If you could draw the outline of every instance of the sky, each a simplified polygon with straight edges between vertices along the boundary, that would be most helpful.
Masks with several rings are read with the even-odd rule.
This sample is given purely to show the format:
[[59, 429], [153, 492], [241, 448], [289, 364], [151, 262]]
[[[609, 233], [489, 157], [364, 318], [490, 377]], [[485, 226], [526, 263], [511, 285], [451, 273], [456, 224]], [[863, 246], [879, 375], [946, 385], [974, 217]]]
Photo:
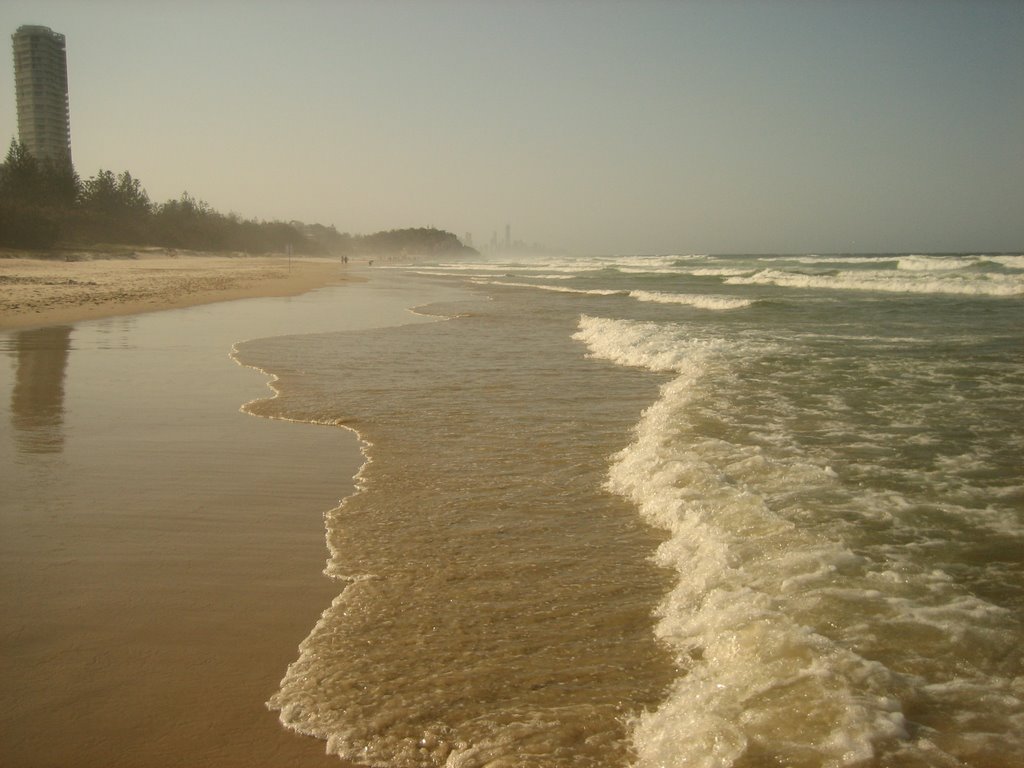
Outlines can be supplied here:
[[[256, 219], [315, 222], [356, 234], [406, 227], [438, 227], [485, 245], [509, 225], [514, 239], [583, 254], [662, 253], [984, 252], [1024, 250], [1024, 0], [721, 0], [602, 2], [597, 0], [233, 1], [3, 0], [0, 25], [10, 35], [22, 24], [43, 24], [66, 36], [73, 160], [83, 179], [102, 169], [131, 172], [158, 203], [187, 191], [219, 211]], [[17, 133], [11, 53], [0, 58], [0, 138], [6, 146]]]

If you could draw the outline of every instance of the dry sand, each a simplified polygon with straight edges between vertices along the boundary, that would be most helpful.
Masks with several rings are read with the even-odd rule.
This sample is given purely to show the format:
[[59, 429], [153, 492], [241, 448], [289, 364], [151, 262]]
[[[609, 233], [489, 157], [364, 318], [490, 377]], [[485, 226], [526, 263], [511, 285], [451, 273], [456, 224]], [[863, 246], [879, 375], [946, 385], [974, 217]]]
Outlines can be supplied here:
[[[127, 317], [128, 313], [258, 295], [291, 295], [339, 279], [338, 262], [292, 262], [280, 259], [151, 256], [147, 258], [74, 262], [0, 259], [0, 326], [12, 330], [0, 333], [0, 463], [5, 485], [0, 500], [0, 666], [0, 764], [11, 768], [45, 766], [156, 768], [164, 766], [342, 766], [324, 753], [323, 742], [289, 733], [264, 706], [301, 641], [341, 587], [321, 574], [326, 557], [322, 514], [352, 489], [351, 477], [362, 461], [355, 438], [345, 430], [266, 421], [238, 412], [242, 401], [267, 394], [262, 377], [227, 360], [231, 329], [256, 329], [297, 302], [321, 302], [303, 310], [316, 318], [355, 310], [363, 323], [383, 303], [375, 282], [356, 281], [341, 289], [357, 309], [345, 310], [334, 294], [239, 302]], [[93, 317], [109, 318], [72, 326], [54, 324]], [[397, 308], [405, 298], [388, 299]]]
[[101, 258], [97, 252], [78, 252], [47, 258], [27, 258], [24, 253], [0, 251], [0, 329], [32, 327], [173, 308], [251, 297], [295, 295], [345, 278], [338, 260], [212, 255], [149, 249], [127, 252], [119, 258]]

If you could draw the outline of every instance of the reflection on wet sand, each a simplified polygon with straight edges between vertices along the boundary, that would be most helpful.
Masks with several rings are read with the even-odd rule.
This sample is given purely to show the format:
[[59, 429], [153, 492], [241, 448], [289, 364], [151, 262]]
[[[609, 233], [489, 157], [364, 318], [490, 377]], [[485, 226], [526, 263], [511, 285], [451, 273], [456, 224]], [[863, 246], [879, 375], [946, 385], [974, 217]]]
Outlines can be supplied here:
[[11, 416], [19, 453], [61, 453], [64, 443], [64, 377], [70, 350], [71, 326], [56, 326], [23, 331], [13, 335], [12, 345], [17, 357], [15, 380], [11, 396]]

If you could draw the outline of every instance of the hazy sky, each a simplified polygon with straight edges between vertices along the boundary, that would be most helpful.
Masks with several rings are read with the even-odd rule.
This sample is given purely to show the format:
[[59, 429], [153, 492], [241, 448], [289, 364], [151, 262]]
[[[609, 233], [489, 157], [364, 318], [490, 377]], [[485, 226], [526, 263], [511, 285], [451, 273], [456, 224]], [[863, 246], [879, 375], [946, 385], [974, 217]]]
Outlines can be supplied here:
[[[21, 24], [44, 24], [67, 36], [73, 157], [83, 179], [103, 169], [131, 171], [158, 202], [188, 191], [221, 211], [259, 218], [321, 222], [355, 234], [411, 226], [437, 226], [484, 243], [510, 223], [514, 238], [590, 253], [921, 251], [1024, 250], [1024, 0], [722, 0], [702, 2], [553, 2], [527, 1], [313, 2], [2, 0], [0, 26], [9, 36]], [[17, 133], [10, 44], [0, 62], [0, 136], [5, 146]]]

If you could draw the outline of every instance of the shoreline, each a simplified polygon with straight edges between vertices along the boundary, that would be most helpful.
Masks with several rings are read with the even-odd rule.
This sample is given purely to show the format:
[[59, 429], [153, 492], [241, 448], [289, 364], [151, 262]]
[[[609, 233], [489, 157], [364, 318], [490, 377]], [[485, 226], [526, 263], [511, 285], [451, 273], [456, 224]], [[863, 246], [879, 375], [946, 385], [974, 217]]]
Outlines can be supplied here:
[[258, 297], [296, 296], [319, 287], [360, 279], [346, 273], [339, 260], [330, 258], [184, 253], [153, 249], [120, 256], [88, 251], [75, 260], [40, 256], [28, 257], [22, 252], [0, 252], [0, 331], [50, 326]]
[[[328, 553], [322, 516], [356, 491], [357, 475], [366, 460], [357, 432], [254, 417], [239, 406], [268, 395], [268, 372], [247, 365], [230, 352], [241, 331], [263, 334], [269, 316], [276, 332], [314, 332], [327, 314], [332, 329], [393, 323], [411, 302], [390, 281], [343, 275], [336, 262], [307, 262], [290, 276], [280, 274], [283, 260], [238, 257], [177, 256], [168, 272], [164, 257], [32, 264], [41, 267], [79, 267], [82, 282], [136, 274], [153, 290], [195, 274], [225, 283], [128, 301], [114, 295], [91, 306], [53, 300], [19, 328], [5, 315], [0, 330], [0, 389], [10, 386], [9, 398], [0, 393], [0, 418], [11, 438], [0, 443], [0, 460], [14, 471], [0, 508], [5, 536], [0, 545], [0, 607], [9, 619], [0, 635], [0, 668], [8, 684], [0, 717], [1, 761], [12, 764], [149, 767], [188, 763], [229, 767], [352, 766], [325, 751], [325, 742], [293, 732], [265, 707], [302, 640], [343, 586], [322, 573]], [[350, 282], [341, 289], [285, 299], [268, 298], [232, 303], [233, 298], [295, 295], [338, 282]], [[301, 313], [290, 325], [277, 325], [291, 310]], [[60, 324], [71, 313], [91, 322]], [[193, 305], [186, 313], [155, 311]], [[167, 338], [191, 340], [167, 347]], [[18, 262], [0, 259], [0, 269]]]

